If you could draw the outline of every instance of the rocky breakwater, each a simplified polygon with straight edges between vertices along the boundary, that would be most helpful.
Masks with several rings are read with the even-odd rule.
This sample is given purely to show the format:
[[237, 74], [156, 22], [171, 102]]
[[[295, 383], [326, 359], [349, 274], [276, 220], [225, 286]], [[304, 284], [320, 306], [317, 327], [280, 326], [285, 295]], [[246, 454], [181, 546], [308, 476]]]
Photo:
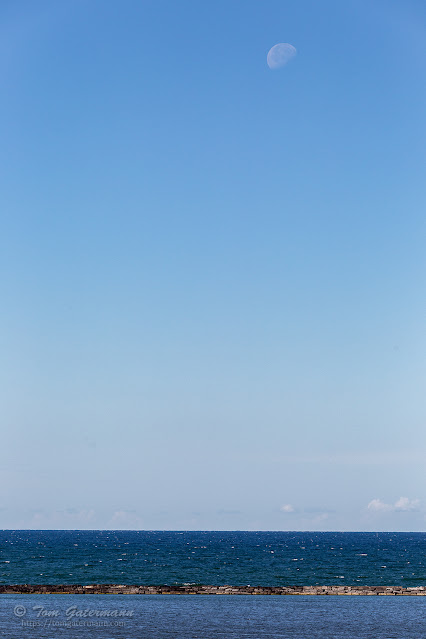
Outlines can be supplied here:
[[103, 584], [81, 585], [32, 585], [25, 584], [21, 585], [0, 585], [0, 594], [102, 594], [175, 595], [179, 594], [188, 595], [312, 595], [318, 596], [331, 595], [374, 596], [426, 596], [426, 586], [413, 587], [385, 586], [290, 586], [279, 587], [257, 586], [234, 586], [228, 585], [218, 586], [189, 584], [172, 586], [166, 585], [153, 586], [139, 585], [115, 585]]

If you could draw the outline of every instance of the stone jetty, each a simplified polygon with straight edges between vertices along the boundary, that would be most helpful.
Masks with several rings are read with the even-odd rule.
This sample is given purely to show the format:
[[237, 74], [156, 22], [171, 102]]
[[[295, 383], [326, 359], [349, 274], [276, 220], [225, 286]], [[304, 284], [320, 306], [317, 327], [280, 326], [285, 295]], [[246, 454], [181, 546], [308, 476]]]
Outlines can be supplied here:
[[326, 595], [379, 596], [426, 596], [426, 586], [410, 587], [388, 586], [344, 586], [340, 585], [322, 586], [285, 586], [281, 587], [261, 586], [237, 586], [227, 585], [219, 586], [190, 584], [186, 585], [160, 585], [156, 586], [138, 585], [121, 585], [103, 584], [81, 585], [54, 585], [50, 584], [44, 585], [25, 585], [0, 585], [0, 594], [111, 594], [154, 595], [256, 595], [311, 595], [322, 596]]

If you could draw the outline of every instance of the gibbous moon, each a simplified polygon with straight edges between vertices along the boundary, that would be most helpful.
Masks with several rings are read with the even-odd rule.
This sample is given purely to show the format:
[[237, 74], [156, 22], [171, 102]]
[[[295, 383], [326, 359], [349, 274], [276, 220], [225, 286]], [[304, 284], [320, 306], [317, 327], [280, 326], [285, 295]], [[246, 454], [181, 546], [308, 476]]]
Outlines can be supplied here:
[[295, 56], [297, 52], [295, 47], [290, 44], [286, 43], [280, 43], [273, 46], [269, 51], [267, 55], [267, 63], [270, 69], [274, 70], [280, 68], [284, 66]]

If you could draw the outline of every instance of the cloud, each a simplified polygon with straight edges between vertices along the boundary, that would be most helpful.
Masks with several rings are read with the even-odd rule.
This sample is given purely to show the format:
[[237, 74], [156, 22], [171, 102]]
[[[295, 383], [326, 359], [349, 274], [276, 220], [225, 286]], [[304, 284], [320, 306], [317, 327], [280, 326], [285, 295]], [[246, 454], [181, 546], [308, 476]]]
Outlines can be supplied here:
[[419, 509], [420, 500], [418, 499], [410, 500], [409, 498], [405, 497], [400, 497], [400, 498], [395, 504], [395, 509], [401, 511], [418, 511]]
[[126, 510], [122, 509], [114, 512], [111, 518], [108, 523], [108, 527], [115, 530], [121, 530], [125, 529], [138, 530], [143, 529], [143, 520], [139, 517], [135, 511], [131, 510]]
[[388, 504], [377, 498], [370, 501], [367, 507], [368, 510], [374, 512], [414, 512], [419, 510], [420, 499], [413, 499], [411, 500], [407, 497], [401, 497], [393, 504]]
[[316, 513], [323, 514], [335, 514], [336, 510], [324, 507], [307, 507], [303, 509], [303, 512], [313, 514], [318, 514]]
[[329, 516], [328, 513], [324, 512], [319, 514], [315, 517], [314, 516], [313, 522], [318, 523], [318, 524], [323, 522], [323, 521], [327, 520]]
[[291, 513], [295, 512], [295, 509], [293, 505], [289, 504], [284, 504], [280, 509], [281, 511], [287, 513]]
[[367, 506], [367, 509], [371, 511], [378, 512], [382, 512], [391, 511], [393, 510], [393, 506], [389, 504], [387, 504], [376, 498], [376, 499], [371, 500]]

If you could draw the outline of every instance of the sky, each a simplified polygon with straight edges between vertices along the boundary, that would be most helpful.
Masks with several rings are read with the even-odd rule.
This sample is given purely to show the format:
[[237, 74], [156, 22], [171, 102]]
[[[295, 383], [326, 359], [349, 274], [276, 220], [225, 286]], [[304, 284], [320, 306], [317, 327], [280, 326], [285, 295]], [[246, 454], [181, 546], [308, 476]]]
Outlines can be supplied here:
[[[426, 526], [426, 410], [425, 187], [426, 145], [426, 7], [421, 1], [218, 0], [202, 3], [185, 0], [62, 0], [3, 0], [0, 9], [0, 143], [0, 399], [1, 405], [0, 528], [226, 530], [424, 530]], [[298, 52], [284, 67], [269, 69], [266, 54], [277, 43], [290, 43]]]

